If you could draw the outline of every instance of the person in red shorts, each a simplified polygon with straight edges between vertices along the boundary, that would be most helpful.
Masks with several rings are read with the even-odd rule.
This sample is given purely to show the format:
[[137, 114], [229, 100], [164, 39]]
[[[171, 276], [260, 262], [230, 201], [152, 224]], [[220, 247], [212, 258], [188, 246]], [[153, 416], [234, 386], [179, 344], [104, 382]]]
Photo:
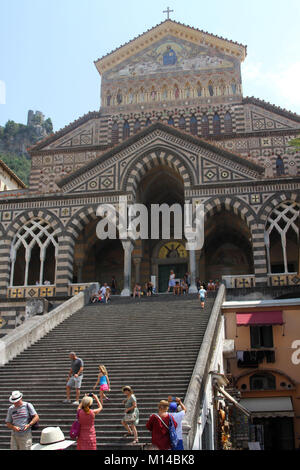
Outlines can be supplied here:
[[161, 400], [158, 406], [158, 414], [152, 414], [146, 424], [147, 429], [152, 433], [152, 446], [158, 450], [171, 450], [171, 444], [169, 430], [169, 420], [173, 419], [175, 428], [177, 427], [177, 423], [168, 412], [169, 406], [169, 402], [165, 400]]

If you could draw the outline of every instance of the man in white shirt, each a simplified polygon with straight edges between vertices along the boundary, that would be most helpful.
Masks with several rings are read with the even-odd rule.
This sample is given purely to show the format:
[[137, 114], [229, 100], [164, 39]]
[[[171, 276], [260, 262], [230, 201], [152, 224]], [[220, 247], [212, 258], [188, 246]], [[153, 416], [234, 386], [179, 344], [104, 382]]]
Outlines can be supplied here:
[[183, 444], [182, 431], [182, 421], [184, 417], [186, 412], [186, 408], [183, 404], [180, 398], [176, 398], [176, 401], [171, 401], [169, 405], [169, 414], [173, 417], [177, 424], [177, 428], [176, 429], [178, 440], [178, 444], [175, 450], [184, 450]]
[[9, 399], [10, 403], [12, 404], [9, 408], [7, 413], [6, 422], [7, 427], [11, 430], [11, 442], [10, 446], [11, 450], [31, 450], [32, 442], [32, 438], [31, 427], [40, 419], [34, 407], [31, 403], [22, 400], [23, 394], [19, 391], [13, 391]]

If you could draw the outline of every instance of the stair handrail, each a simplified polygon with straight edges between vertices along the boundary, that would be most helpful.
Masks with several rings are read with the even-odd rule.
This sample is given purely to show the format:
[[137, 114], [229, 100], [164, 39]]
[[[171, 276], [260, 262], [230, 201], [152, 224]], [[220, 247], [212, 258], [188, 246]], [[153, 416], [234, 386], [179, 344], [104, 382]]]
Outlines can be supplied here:
[[48, 313], [41, 316], [35, 316], [29, 319], [19, 326], [10, 332], [0, 340], [0, 367], [4, 365], [42, 338], [49, 332], [65, 320], [89, 303], [90, 297], [94, 289], [99, 288], [99, 283], [93, 283], [83, 291], [69, 299]]
[[201, 405], [203, 398], [203, 393], [206, 383], [206, 378], [208, 377], [211, 353], [214, 347], [216, 339], [218, 335], [219, 327], [221, 320], [221, 311], [222, 305], [225, 299], [226, 288], [224, 284], [222, 283], [219, 288], [211, 313], [209, 320], [200, 349], [188, 388], [184, 402], [187, 411], [182, 423], [183, 439], [184, 448], [191, 451], [196, 434], [198, 420], [200, 415]]

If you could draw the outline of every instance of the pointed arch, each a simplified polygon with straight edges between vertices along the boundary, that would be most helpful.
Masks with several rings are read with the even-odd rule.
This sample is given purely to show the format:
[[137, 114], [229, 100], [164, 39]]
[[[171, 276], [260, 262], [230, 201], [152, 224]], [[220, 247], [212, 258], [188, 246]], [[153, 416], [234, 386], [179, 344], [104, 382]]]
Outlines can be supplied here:
[[190, 119], [190, 131], [192, 135], [197, 135], [198, 133], [198, 123], [197, 119], [195, 115], [192, 115]]
[[126, 120], [123, 125], [123, 140], [127, 139], [130, 135], [130, 126], [128, 121]]
[[201, 119], [201, 135], [204, 137], [208, 137], [209, 135], [209, 120], [207, 115], [205, 114], [204, 114]]
[[232, 133], [233, 130], [232, 117], [229, 111], [227, 111], [224, 117], [224, 129], [225, 133]]
[[188, 188], [195, 184], [196, 177], [193, 170], [191, 169], [188, 161], [183, 157], [177, 154], [171, 152], [160, 147], [157, 150], [156, 148], [143, 154], [132, 162], [132, 163], [122, 178], [121, 187], [120, 189], [125, 192], [130, 192], [135, 194], [139, 183], [149, 170], [161, 165], [168, 166], [177, 172], [181, 176], [185, 188]]
[[221, 133], [221, 122], [220, 117], [218, 113], [215, 113], [213, 119], [213, 134], [216, 135], [220, 135]]
[[179, 120], [179, 129], [183, 130], [184, 132], [186, 129], [186, 120], [184, 116], [182, 115]]

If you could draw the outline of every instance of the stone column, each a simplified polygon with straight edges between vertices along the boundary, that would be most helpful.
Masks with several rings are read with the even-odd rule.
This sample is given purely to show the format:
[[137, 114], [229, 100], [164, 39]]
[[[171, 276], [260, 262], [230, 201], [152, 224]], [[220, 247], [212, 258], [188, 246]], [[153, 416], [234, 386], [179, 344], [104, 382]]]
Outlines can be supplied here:
[[300, 276], [300, 215], [299, 213], [298, 220], [298, 266], [297, 273], [298, 271], [298, 276]]
[[190, 284], [189, 293], [197, 293], [196, 278], [196, 254], [195, 250], [189, 250], [189, 254], [190, 274]]
[[266, 286], [268, 283], [268, 267], [267, 256], [265, 246], [265, 230], [263, 224], [258, 224], [260, 225], [255, 226], [251, 229], [252, 241], [253, 256], [254, 266], [254, 271], [256, 283], [256, 286]]
[[77, 269], [77, 283], [80, 284], [82, 283], [82, 278], [83, 266], [83, 262], [81, 261], [76, 263], [78, 264], [76, 265]]
[[56, 295], [64, 297], [69, 295], [69, 284], [72, 283], [73, 275], [73, 269], [74, 249], [75, 241], [71, 236], [67, 235], [59, 239], [59, 247], [57, 256], [56, 261], [56, 271], [55, 275], [56, 285]]
[[134, 247], [131, 241], [130, 240], [126, 240], [121, 242], [124, 250], [124, 284], [123, 289], [121, 293], [122, 296], [130, 296], [131, 294], [131, 255]]
[[140, 283], [140, 270], [141, 262], [141, 258], [133, 258], [133, 260], [135, 267], [135, 281], [136, 283]]

